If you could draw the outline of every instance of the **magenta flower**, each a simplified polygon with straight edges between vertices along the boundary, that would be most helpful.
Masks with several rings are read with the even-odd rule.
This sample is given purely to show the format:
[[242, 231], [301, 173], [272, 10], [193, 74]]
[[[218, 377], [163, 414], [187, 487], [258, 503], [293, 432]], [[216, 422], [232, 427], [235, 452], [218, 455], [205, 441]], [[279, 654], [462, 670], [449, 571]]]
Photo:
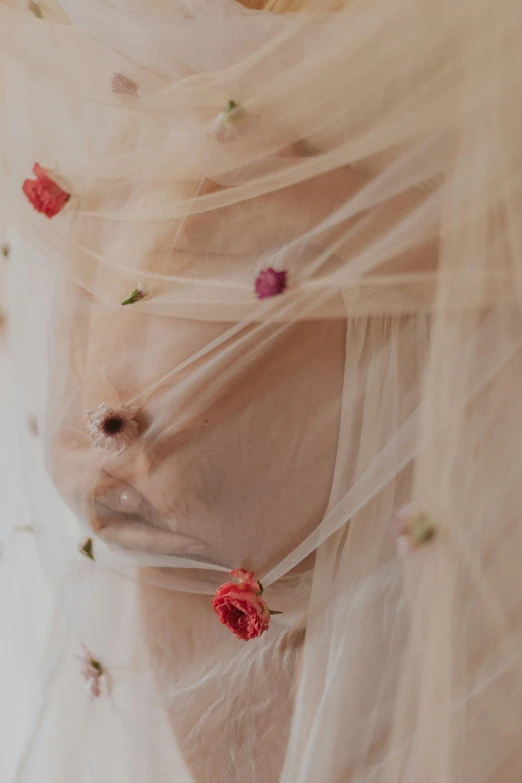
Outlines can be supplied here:
[[95, 409], [87, 413], [88, 421], [86, 426], [92, 442], [96, 447], [101, 448], [108, 452], [115, 451], [119, 452], [134, 442], [138, 435], [138, 425], [134, 418], [136, 411], [136, 407], [124, 405], [117, 409], [112, 408], [103, 402]]
[[283, 293], [287, 286], [287, 271], [278, 271], [270, 267], [261, 271], [255, 281], [255, 291], [258, 299], [268, 298]]

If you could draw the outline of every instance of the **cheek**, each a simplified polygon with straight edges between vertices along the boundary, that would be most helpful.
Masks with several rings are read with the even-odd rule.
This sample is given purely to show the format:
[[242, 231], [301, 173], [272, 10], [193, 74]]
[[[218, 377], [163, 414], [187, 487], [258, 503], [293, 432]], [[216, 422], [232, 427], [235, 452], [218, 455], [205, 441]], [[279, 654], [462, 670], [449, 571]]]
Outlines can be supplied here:
[[[294, 330], [268, 354], [228, 385], [226, 391], [181, 432], [172, 434], [166, 442], [153, 441], [149, 456], [150, 472], [135, 475], [136, 486], [161, 513], [173, 520], [177, 530], [203, 540], [217, 561], [233, 568], [247, 566], [257, 572], [265, 571], [283, 557], [315, 528], [328, 502], [336, 454], [344, 364], [345, 323], [306, 325]], [[158, 400], [152, 403], [157, 406], [158, 418], [165, 415]]]

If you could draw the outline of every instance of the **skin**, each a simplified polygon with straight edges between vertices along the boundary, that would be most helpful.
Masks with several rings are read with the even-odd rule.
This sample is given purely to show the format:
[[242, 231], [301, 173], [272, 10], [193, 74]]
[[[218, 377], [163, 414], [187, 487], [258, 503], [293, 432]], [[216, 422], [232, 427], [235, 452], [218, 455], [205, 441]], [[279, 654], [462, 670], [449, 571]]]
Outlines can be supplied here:
[[[201, 361], [176, 373], [175, 381], [160, 385], [139, 399], [140, 439], [120, 455], [100, 459], [84, 434], [82, 412], [103, 400], [115, 405], [134, 398], [231, 328], [229, 323], [170, 318], [138, 309], [92, 311], [76, 309], [72, 338], [80, 396], [66, 407], [53, 442], [53, 470], [58, 485], [71, 504], [87, 517], [94, 532], [111, 544], [131, 550], [192, 558], [194, 569], [142, 569], [141, 602], [152, 664], [167, 695], [171, 724], [195, 778], [203, 783], [219, 772], [227, 781], [272, 783], [277, 780], [283, 760], [304, 630], [301, 619], [292, 627], [292, 612], [302, 612], [306, 599], [272, 593], [283, 618], [249, 649], [216, 621], [209, 595], [227, 579], [224, 570], [210, 573], [196, 569], [200, 559], [230, 570], [244, 565], [259, 576], [273, 568], [317, 527], [327, 507], [335, 465], [345, 365], [346, 320], [340, 319], [300, 322], [282, 329], [268, 323], [262, 332], [267, 344], [259, 353], [247, 342], [217, 374]], [[263, 202], [280, 221], [272, 227], [275, 235], [302, 218], [302, 203], [315, 203], [313, 183], [304, 183]], [[318, 213], [326, 213], [365, 183], [365, 177], [345, 169], [321, 180], [323, 200], [317, 199]], [[433, 265], [437, 249], [427, 247], [420, 256], [413, 253], [391, 261], [381, 272], [388, 274]], [[382, 210], [377, 225], [383, 231], [423, 197], [408, 193]], [[187, 222], [180, 241], [197, 249], [200, 236], [197, 217]], [[241, 717], [247, 703], [252, 710], [248, 726]], [[307, 572], [314, 559], [298, 564], [297, 572]], [[81, 303], [84, 293], [77, 288], [70, 294]], [[238, 695], [230, 695], [239, 678], [242, 684]], [[219, 235], [219, 242], [230, 242], [225, 229]], [[243, 337], [256, 328], [254, 323], [243, 330]], [[259, 748], [250, 738], [263, 735]], [[233, 227], [236, 206], [228, 216]], [[309, 220], [321, 217], [308, 210]], [[256, 205], [238, 205], [243, 211]]]

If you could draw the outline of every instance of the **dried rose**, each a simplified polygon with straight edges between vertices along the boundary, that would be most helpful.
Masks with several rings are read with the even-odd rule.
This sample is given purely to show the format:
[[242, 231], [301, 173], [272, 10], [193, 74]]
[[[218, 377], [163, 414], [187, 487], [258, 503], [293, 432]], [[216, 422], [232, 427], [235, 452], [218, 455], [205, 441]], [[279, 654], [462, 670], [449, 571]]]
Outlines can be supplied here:
[[33, 172], [36, 176], [35, 180], [25, 180], [23, 184], [23, 191], [35, 210], [45, 215], [46, 217], [51, 218], [58, 214], [65, 206], [71, 196], [65, 191], [47, 175], [46, 171], [37, 163], [33, 167]]
[[246, 641], [261, 636], [269, 627], [271, 614], [279, 614], [280, 612], [270, 611], [262, 597], [263, 589], [259, 581], [254, 578], [254, 574], [242, 568], [230, 572], [239, 582], [230, 582], [223, 585], [217, 590], [212, 602], [213, 608], [222, 623], [228, 627], [238, 638]]
[[278, 271], [270, 267], [261, 271], [255, 282], [255, 291], [258, 299], [262, 299], [271, 297], [280, 294], [285, 291], [287, 284], [287, 271]]

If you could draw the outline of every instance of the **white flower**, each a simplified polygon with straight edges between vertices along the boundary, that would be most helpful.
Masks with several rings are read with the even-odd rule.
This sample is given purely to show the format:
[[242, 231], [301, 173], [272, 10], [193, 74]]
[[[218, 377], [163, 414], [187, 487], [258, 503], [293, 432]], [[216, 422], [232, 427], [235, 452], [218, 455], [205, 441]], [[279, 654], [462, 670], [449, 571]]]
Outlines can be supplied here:
[[92, 441], [95, 446], [108, 452], [115, 451], [119, 452], [134, 442], [138, 435], [138, 425], [134, 418], [137, 409], [133, 406], [124, 405], [117, 409], [112, 408], [103, 402], [95, 409], [87, 413], [88, 421], [86, 427]]
[[240, 124], [244, 129], [250, 125], [249, 116], [245, 109], [239, 104], [231, 99], [221, 113], [216, 117], [211, 126], [211, 133], [219, 142], [226, 143], [235, 139], [238, 133]]

